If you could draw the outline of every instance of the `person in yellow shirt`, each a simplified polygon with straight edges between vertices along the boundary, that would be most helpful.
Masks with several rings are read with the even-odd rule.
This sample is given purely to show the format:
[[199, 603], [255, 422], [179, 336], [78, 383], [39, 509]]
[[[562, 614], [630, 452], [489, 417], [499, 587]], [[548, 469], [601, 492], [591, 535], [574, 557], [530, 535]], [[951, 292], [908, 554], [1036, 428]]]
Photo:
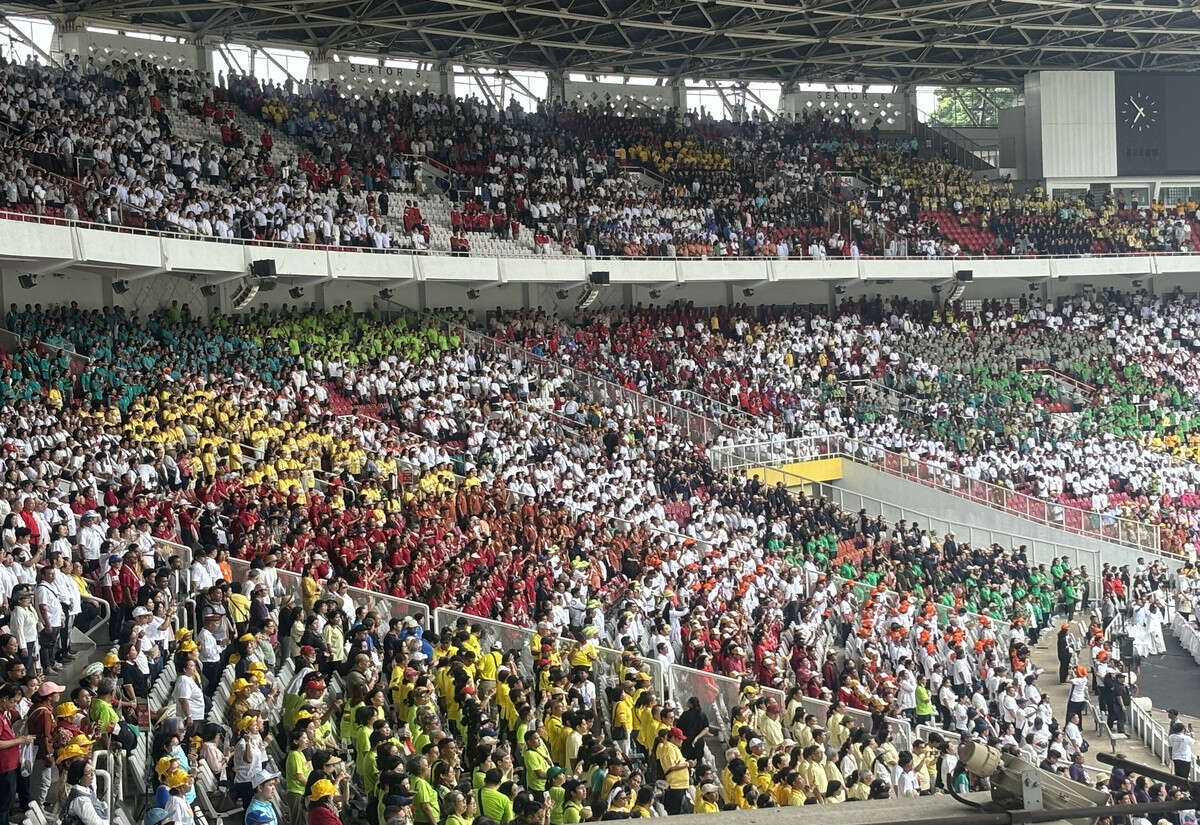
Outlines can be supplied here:
[[828, 784], [827, 776], [824, 766], [824, 756], [821, 746], [811, 745], [804, 749], [802, 762], [797, 768], [803, 777], [809, 794], [816, 796], [818, 800], [823, 800]]
[[626, 756], [630, 754], [630, 738], [634, 723], [632, 685], [628, 680], [621, 684], [621, 693], [620, 697], [613, 707], [612, 736], [617, 751]]
[[735, 758], [727, 764], [725, 771], [722, 775], [723, 793], [727, 807], [738, 809], [743, 809], [747, 807], [744, 794], [744, 788], [748, 782], [745, 762], [739, 758]]
[[479, 655], [476, 665], [476, 673], [478, 681], [479, 702], [490, 709], [489, 698], [497, 692], [497, 677], [498, 671], [503, 661], [503, 643], [497, 640], [493, 642], [490, 650]]
[[871, 789], [869, 783], [865, 782], [859, 772], [855, 771], [848, 778], [849, 782], [845, 792], [846, 799], [856, 801], [864, 801], [870, 798]]
[[804, 791], [804, 776], [798, 771], [793, 770], [788, 772], [785, 776], [784, 784], [787, 790], [787, 801], [783, 804], [787, 806], [804, 806], [807, 796]]
[[565, 705], [559, 697], [554, 696], [547, 703], [543, 720], [543, 735], [549, 754], [556, 764], [563, 764], [563, 745], [565, 734], [562, 715]]
[[710, 783], [702, 786], [695, 802], [693, 812], [696, 814], [703, 814], [718, 813], [721, 809], [718, 799], [720, 790], [717, 785]]
[[684, 759], [680, 747], [685, 738], [683, 731], [676, 727], [667, 731], [664, 741], [658, 746], [657, 756], [662, 775], [668, 786], [663, 798], [664, 807], [669, 815], [677, 815], [682, 813], [682, 804], [690, 782], [691, 761]]

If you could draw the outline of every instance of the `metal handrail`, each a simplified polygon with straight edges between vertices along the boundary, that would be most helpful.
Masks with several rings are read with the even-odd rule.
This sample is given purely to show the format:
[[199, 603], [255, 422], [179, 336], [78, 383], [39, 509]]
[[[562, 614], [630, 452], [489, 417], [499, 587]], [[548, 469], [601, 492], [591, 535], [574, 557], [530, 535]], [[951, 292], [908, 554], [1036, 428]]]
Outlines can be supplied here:
[[[869, 467], [898, 475], [1015, 515], [1026, 520], [1161, 555], [1176, 559], [1174, 555], [1162, 550], [1158, 525], [1080, 508], [1054, 501], [1042, 499], [994, 483], [968, 477], [956, 471], [934, 465], [930, 462], [872, 445], [863, 445], [865, 455], [853, 455], [845, 451], [846, 436], [838, 436], [838, 453], [844, 458]], [[1087, 524], [1094, 517], [1117, 525], [1117, 536], [1106, 535], [1102, 527], [1088, 529]], [[1030, 501], [1041, 505], [1045, 513], [1039, 514], [1030, 508]], [[1010, 501], [1023, 505], [1025, 511], [1015, 510], [1009, 505]], [[1072, 526], [1069, 513], [1078, 517], [1079, 527]], [[870, 454], [883, 456], [883, 461], [874, 461]], [[1054, 511], [1061, 513], [1061, 518], [1054, 517]], [[915, 474], [906, 468], [917, 467]], [[975, 495], [972, 490], [981, 491]]]

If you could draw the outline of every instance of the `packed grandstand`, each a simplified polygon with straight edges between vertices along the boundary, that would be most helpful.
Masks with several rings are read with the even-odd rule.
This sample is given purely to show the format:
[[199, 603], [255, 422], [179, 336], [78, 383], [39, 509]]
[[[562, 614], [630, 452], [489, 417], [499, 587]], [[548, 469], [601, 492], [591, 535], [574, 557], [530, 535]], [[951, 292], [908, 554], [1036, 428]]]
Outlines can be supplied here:
[[[10, 303], [0, 370], [0, 586], [7, 632], [0, 636], [0, 822], [163, 823], [541, 825], [913, 797], [989, 789], [958, 765], [963, 742], [983, 742], [1129, 805], [1182, 799], [1196, 769], [1190, 725], [1171, 716], [1161, 743], [1180, 785], [1097, 765], [1088, 751], [1134, 741], [1141, 661], [1165, 653], [1164, 629], [1193, 615], [1200, 512], [1200, 301], [1134, 287], [954, 304], [869, 294], [816, 306], [629, 306], [577, 312], [295, 305], [211, 312], [172, 300], [143, 313], [112, 306]], [[227, 240], [471, 254], [473, 249], [554, 256], [852, 258], [861, 255], [1063, 254], [1192, 249], [1198, 205], [1068, 201], [981, 180], [945, 159], [826, 117], [734, 122], [570, 104], [527, 113], [435, 94], [342, 95], [331, 81], [278, 85], [247, 76], [211, 77], [141, 59], [3, 66], [3, 207], [7, 212]], [[847, 506], [829, 487], [786, 467], [830, 455], [917, 481], [980, 506], [1142, 554], [1135, 565], [1043, 541], [977, 542], [951, 526]], [[875, 198], [841, 191], [846, 169], [881, 186]], [[417, 166], [435, 161], [451, 173], [431, 192]], [[1195, 822], [1184, 806], [1167, 823]]]

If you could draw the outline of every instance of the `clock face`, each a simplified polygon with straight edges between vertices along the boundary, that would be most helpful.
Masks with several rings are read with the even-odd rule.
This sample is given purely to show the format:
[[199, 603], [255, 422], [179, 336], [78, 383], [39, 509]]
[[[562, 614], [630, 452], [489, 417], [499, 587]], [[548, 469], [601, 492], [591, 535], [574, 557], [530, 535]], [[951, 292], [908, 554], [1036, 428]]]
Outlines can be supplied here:
[[1140, 91], [1133, 93], [1119, 105], [1120, 117], [1125, 125], [1132, 130], [1139, 133], [1148, 131], [1157, 125], [1159, 116], [1158, 102], [1152, 97]]

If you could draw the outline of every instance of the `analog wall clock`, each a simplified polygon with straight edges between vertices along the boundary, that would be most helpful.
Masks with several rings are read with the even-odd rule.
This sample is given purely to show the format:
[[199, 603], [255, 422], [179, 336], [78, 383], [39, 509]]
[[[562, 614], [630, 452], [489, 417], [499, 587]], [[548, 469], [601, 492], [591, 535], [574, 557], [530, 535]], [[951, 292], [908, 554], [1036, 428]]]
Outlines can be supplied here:
[[1149, 131], [1157, 125], [1159, 117], [1158, 102], [1153, 97], [1139, 91], [1131, 94], [1120, 104], [1119, 111], [1121, 120], [1128, 128], [1139, 133]]

